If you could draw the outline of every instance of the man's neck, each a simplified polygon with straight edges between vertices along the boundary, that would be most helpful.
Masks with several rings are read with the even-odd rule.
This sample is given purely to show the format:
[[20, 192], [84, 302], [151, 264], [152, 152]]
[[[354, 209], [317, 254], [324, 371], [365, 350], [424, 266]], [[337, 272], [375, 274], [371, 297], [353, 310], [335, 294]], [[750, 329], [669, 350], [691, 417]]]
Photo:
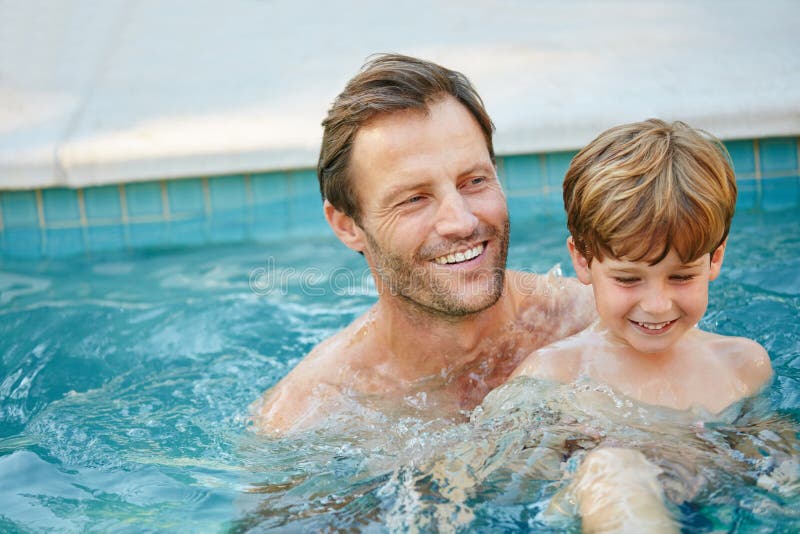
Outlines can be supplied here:
[[514, 314], [513, 305], [508, 293], [508, 288], [504, 287], [503, 294], [494, 305], [480, 312], [458, 317], [440, 315], [420, 308], [416, 305], [393, 298], [379, 301], [375, 308], [374, 323], [378, 328], [377, 333], [381, 345], [386, 347], [399, 368], [406, 370], [406, 379], [415, 379], [433, 375], [442, 375], [453, 369], [464, 367], [480, 355], [502, 331], [504, 325], [509, 323]]

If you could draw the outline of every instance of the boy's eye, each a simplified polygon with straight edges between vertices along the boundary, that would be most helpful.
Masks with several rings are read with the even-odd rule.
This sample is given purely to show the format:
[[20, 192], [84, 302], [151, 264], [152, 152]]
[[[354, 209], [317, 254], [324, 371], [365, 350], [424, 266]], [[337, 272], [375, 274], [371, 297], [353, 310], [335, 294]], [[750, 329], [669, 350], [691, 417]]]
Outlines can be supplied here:
[[685, 274], [681, 275], [674, 275], [670, 277], [673, 280], [681, 282], [689, 281], [695, 278], [695, 274]]
[[618, 276], [613, 279], [618, 283], [625, 285], [626, 284], [631, 284], [635, 283], [639, 281], [639, 279], [635, 277], [620, 277]]

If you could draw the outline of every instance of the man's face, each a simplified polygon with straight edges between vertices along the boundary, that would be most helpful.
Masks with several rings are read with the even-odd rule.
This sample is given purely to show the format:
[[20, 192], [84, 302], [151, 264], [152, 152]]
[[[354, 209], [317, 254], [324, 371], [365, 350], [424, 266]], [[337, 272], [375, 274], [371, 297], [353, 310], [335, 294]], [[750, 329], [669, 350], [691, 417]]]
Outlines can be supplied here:
[[502, 293], [509, 232], [506, 202], [480, 128], [467, 109], [453, 98], [448, 97], [429, 106], [429, 113], [406, 111], [379, 116], [361, 127], [355, 139], [350, 169], [362, 214], [360, 228], [364, 235], [363, 252], [375, 275], [379, 291], [388, 292], [415, 307], [441, 315], [458, 316], [478, 312], [494, 304]]

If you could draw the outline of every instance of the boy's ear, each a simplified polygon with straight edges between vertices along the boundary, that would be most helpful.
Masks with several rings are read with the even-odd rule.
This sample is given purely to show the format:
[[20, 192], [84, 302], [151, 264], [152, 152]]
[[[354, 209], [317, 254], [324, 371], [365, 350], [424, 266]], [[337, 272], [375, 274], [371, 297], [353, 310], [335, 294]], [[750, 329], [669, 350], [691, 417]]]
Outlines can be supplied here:
[[579, 281], [585, 284], [591, 284], [591, 273], [588, 260], [583, 256], [576, 246], [573, 237], [571, 236], [567, 238], [567, 245], [575, 272]]
[[714, 280], [719, 275], [724, 258], [724, 254], [727, 242], [727, 238], [718, 248], [711, 253], [710, 263], [709, 281]]
[[329, 225], [341, 242], [354, 251], [361, 252], [365, 249], [366, 240], [362, 229], [358, 225], [353, 218], [336, 209], [328, 200], [325, 200], [323, 207], [325, 217]]

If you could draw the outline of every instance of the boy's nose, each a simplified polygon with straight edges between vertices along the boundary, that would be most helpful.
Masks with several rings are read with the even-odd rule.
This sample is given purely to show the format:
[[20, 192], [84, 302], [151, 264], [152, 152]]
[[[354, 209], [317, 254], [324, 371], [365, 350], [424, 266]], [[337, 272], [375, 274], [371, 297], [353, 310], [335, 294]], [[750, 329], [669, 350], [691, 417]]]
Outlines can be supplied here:
[[672, 300], [668, 290], [662, 287], [653, 287], [648, 288], [640, 303], [640, 306], [643, 311], [651, 315], [656, 316], [670, 311], [672, 307]]
[[437, 212], [437, 217], [435, 228], [438, 234], [444, 237], [464, 238], [472, 235], [478, 225], [478, 219], [463, 196], [457, 192], [453, 192], [445, 197], [442, 201]]

